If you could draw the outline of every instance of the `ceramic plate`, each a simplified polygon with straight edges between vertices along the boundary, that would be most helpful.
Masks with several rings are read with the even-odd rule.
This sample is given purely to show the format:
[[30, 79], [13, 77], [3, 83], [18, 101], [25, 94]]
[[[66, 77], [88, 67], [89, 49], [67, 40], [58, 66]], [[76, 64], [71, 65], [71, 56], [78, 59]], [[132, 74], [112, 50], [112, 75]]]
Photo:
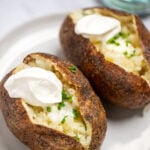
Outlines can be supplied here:
[[[62, 58], [64, 57], [62, 51], [59, 41], [59, 30], [65, 15], [58, 14], [58, 15], [47, 16], [29, 22], [20, 27], [13, 31], [0, 41], [0, 81], [5, 74], [21, 62], [23, 58], [29, 53], [34, 52], [44, 52], [53, 54], [58, 56]], [[143, 141], [146, 142], [147, 138], [150, 137], [150, 116], [149, 118], [150, 113], [149, 111], [143, 114], [143, 110], [138, 110], [134, 111], [121, 109], [114, 106], [109, 106], [111, 105], [107, 103], [105, 107], [107, 111], [108, 124], [108, 128], [104, 142], [102, 146], [101, 150], [148, 150], [143, 145]], [[30, 150], [16, 138], [13, 135], [8, 129], [3, 118], [0, 112], [0, 150]], [[136, 147], [138, 142], [138, 148]]]

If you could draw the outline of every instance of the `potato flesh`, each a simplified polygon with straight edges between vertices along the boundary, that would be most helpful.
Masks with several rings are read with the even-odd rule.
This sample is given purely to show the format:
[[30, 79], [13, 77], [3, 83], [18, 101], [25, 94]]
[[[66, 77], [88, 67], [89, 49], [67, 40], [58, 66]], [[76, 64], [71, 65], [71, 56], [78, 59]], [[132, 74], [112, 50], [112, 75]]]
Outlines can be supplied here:
[[[120, 44], [116, 45], [113, 43], [108, 43], [108, 41], [102, 43], [102, 41], [98, 40], [94, 37], [91, 36], [89, 39], [96, 48], [97, 51], [102, 53], [107, 61], [109, 61], [121, 67], [127, 71], [127, 72], [131, 72], [142, 77], [143, 79], [147, 81], [148, 84], [150, 84], [150, 69], [144, 57], [137, 33], [136, 28], [137, 28], [132, 17], [124, 17], [120, 18], [120, 17], [113, 13], [109, 13], [105, 11], [103, 11], [99, 9], [94, 8], [94, 9], [81, 10], [74, 12], [72, 12], [71, 15], [70, 15], [76, 25], [77, 21], [86, 15], [94, 14], [97, 13], [102, 15], [107, 16], [113, 17], [121, 21], [121, 33], [123, 33], [127, 35], [125, 38], [120, 36], [120, 37], [115, 40], [115, 41]], [[119, 52], [118, 50], [119, 49], [123, 52]]]
[[[49, 107], [51, 107], [51, 112], [48, 112], [46, 106], [45, 108], [34, 106], [32, 106], [28, 104], [22, 99], [22, 103], [27, 112], [30, 119], [32, 123], [37, 124], [51, 128], [59, 131], [74, 138], [80, 142], [86, 149], [88, 149], [91, 141], [92, 132], [90, 124], [80, 116], [76, 119], [74, 119], [73, 113], [73, 109], [75, 109], [79, 111], [79, 107], [76, 95], [74, 86], [70, 85], [67, 81], [68, 80], [64, 79], [57, 69], [56, 69], [54, 64], [49, 62], [45, 62], [45, 60], [37, 60], [37, 61], [29, 63], [29, 66], [25, 64], [23, 64], [17, 67], [14, 71], [14, 73], [15, 73], [25, 68], [30, 66], [35, 67], [39, 67], [44, 68], [44, 69], [53, 71], [62, 82], [63, 84], [63, 88], [66, 92], [67, 94], [72, 96], [72, 103], [65, 101], [65, 107], [61, 107], [63, 108], [60, 110], [58, 110], [58, 104], [53, 104]], [[61, 122], [65, 116], [67, 116], [64, 123], [61, 123]]]

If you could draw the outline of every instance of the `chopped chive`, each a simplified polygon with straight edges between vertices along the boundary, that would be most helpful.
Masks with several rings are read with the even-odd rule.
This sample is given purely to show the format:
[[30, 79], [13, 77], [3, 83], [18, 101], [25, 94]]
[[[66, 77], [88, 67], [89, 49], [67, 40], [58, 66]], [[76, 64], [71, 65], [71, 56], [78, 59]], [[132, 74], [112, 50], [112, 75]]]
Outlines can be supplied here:
[[118, 34], [113, 37], [115, 40], [119, 38], [121, 36]]
[[107, 44], [114, 43], [115, 42], [115, 38], [114, 37], [110, 39], [107, 41]]
[[78, 118], [80, 114], [79, 111], [78, 111], [75, 109], [72, 110], [72, 112], [75, 120], [76, 119]]
[[134, 51], [130, 54], [126, 51], [123, 52], [123, 53], [127, 58], [131, 58], [131, 57], [135, 56], [136, 52], [136, 50], [132, 50]]
[[127, 46], [132, 43], [130, 41], [126, 41], [126, 46]]
[[119, 32], [119, 33], [107, 41], [107, 44], [113, 44], [117, 46], [121, 45], [120, 44], [120, 43], [116, 41], [119, 37], [126, 38], [130, 35], [123, 32]]
[[65, 90], [63, 90], [62, 93], [62, 100], [70, 100], [68, 101], [72, 102], [72, 96], [68, 96]]
[[78, 141], [81, 139], [77, 136], [79, 135], [77, 135], [73, 137], [75, 138], [74, 139]]
[[129, 56], [131, 57], [135, 56], [136, 52], [136, 50], [133, 50], [132, 54]]
[[66, 120], [66, 118], [69, 116], [63, 116], [65, 117], [61, 120], [61, 124], [64, 124]]
[[65, 90], [62, 90], [62, 97], [63, 101], [65, 98], [66, 100], [68, 96], [67, 95]]
[[51, 112], [51, 107], [49, 105], [47, 108], [47, 112]]
[[121, 44], [117, 42], [113, 43], [117, 46], [119, 46]]
[[73, 65], [72, 64], [69, 68], [72, 73], [76, 73], [77, 69], [77, 67]]
[[128, 34], [123, 32], [119, 32], [119, 34], [118, 35], [123, 38], [126, 38], [130, 35]]
[[122, 53], [126, 56], [128, 56], [128, 52], [126, 51], [125, 51]]
[[116, 42], [116, 38], [114, 37], [110, 39], [107, 41], [107, 44], [113, 44], [117, 46], [121, 45], [119, 44], [121, 43]]
[[65, 107], [65, 105], [63, 101], [62, 102], [58, 104], [57, 109], [60, 110], [64, 107]]
[[72, 96], [68, 96], [68, 99], [66, 99], [70, 102], [72, 102], [73, 101]]

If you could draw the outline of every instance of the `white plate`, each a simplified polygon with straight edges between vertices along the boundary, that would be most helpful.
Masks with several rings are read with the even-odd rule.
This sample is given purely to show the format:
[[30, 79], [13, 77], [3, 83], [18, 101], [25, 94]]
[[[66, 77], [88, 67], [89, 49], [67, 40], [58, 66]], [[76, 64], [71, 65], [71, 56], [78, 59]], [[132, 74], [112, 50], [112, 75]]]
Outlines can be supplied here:
[[[12, 32], [0, 41], [0, 57], [1, 55], [0, 64], [0, 81], [6, 73], [11, 69], [21, 62], [26, 55], [31, 52], [45, 52], [50, 53], [56, 55], [60, 57], [64, 57], [59, 43], [59, 39], [58, 35], [59, 33], [59, 29], [63, 19], [64, 19], [64, 15], [55, 15], [51, 16], [48, 16], [34, 20], [18, 28]], [[134, 141], [142, 137], [143, 131], [145, 135], [146, 128], [150, 125], [150, 112], [142, 116], [142, 110], [132, 111], [120, 109], [114, 106], [110, 107], [107, 103], [106, 109], [107, 107], [108, 127], [106, 137], [102, 146], [102, 150], [124, 150], [126, 146], [125, 144]], [[27, 150], [29, 149], [13, 136], [13, 135], [8, 129], [3, 118], [0, 112], [0, 150]], [[125, 150], [137, 150], [133, 148], [126, 148]], [[117, 149], [118, 143], [122, 146]], [[146, 149], [142, 148], [138, 150], [148, 150]]]

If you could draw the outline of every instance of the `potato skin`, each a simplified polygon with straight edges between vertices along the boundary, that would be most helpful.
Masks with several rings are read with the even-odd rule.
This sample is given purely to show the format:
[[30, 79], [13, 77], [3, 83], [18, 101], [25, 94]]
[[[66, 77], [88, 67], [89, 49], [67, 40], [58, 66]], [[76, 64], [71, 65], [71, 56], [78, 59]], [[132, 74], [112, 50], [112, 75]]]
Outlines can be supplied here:
[[[68, 15], [65, 19], [62, 25], [60, 32], [60, 41], [63, 48], [64, 53], [69, 60], [79, 67], [89, 80], [94, 88], [96, 92], [102, 99], [110, 101], [117, 105], [125, 108], [134, 109], [140, 108], [144, 106], [150, 102], [150, 88], [147, 82], [139, 76], [132, 73], [127, 72], [122, 68], [106, 60], [105, 59], [103, 54], [97, 51], [93, 44], [87, 39], [81, 36], [82, 35], [77, 35], [74, 31], [75, 26], [71, 17]], [[150, 35], [148, 31], [137, 16], [127, 14], [127, 13], [106, 8], [97, 8], [107, 12], [114, 13], [121, 17], [128, 16], [134, 19], [143, 49], [143, 52], [149, 65], [150, 63]]]
[[[29, 118], [27, 112], [22, 104], [21, 99], [16, 99], [10, 98], [7, 92], [4, 87], [4, 84], [8, 77], [12, 75], [13, 71], [7, 74], [0, 84], [0, 97], [1, 109], [6, 122], [9, 128], [17, 138], [25, 144], [29, 146], [33, 150], [73, 150], [71, 149], [78, 150], [84, 150], [85, 148], [77, 141], [73, 138], [60, 132], [53, 129], [49, 128], [39, 125], [33, 124]], [[82, 116], [91, 124], [92, 128], [92, 138], [90, 146], [90, 149], [93, 150], [99, 147], [103, 140], [105, 135], [106, 129], [106, 117], [105, 112], [101, 103], [99, 99], [92, 89], [89, 83], [82, 73], [77, 69], [76, 73], [73, 73], [68, 69], [72, 64], [66, 61], [61, 60], [54, 56], [46, 54], [40, 53], [29, 54], [24, 60], [24, 63], [28, 64], [33, 61], [34, 61], [36, 57], [45, 59], [45, 61], [50, 61], [55, 63], [59, 69], [61, 73], [65, 74], [69, 82], [74, 85], [77, 91], [78, 95], [80, 111]]]

